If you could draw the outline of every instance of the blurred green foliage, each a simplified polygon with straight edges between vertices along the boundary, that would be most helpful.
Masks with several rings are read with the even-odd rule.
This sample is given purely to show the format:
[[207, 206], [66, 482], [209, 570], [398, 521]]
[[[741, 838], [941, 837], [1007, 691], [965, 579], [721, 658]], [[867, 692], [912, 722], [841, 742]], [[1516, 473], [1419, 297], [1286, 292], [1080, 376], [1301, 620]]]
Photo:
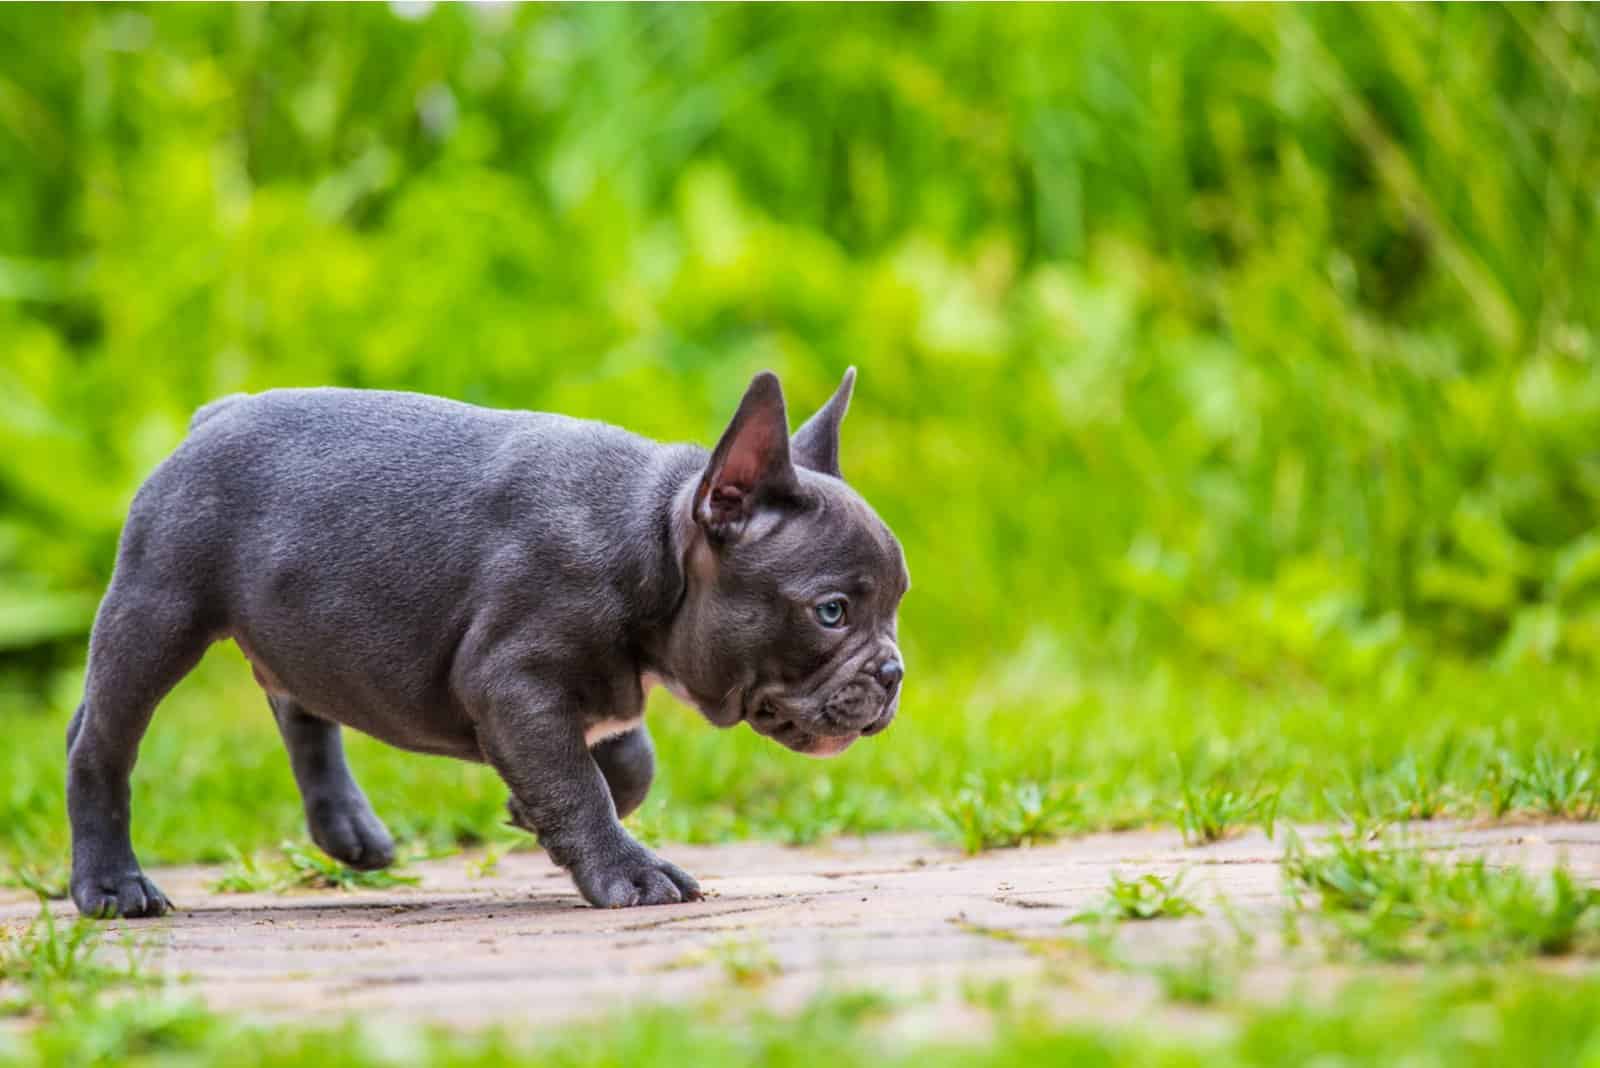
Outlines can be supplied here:
[[1246, 680], [1401, 685], [1442, 656], [1525, 661], [1600, 658], [1600, 200], [1600, 9], [1586, 7], [510, 6], [117, 6], [10, 7], [0, 14], [0, 670], [27, 694], [76, 661], [133, 487], [178, 442], [191, 409], [224, 392], [310, 383], [402, 388], [608, 419], [652, 435], [710, 441], [755, 369], [778, 369], [796, 415], [823, 399], [847, 363], [863, 369], [843, 456], [850, 475], [903, 537], [916, 584], [901, 623], [913, 665], [932, 676], [1043, 643], [1074, 664], [1186, 657]]

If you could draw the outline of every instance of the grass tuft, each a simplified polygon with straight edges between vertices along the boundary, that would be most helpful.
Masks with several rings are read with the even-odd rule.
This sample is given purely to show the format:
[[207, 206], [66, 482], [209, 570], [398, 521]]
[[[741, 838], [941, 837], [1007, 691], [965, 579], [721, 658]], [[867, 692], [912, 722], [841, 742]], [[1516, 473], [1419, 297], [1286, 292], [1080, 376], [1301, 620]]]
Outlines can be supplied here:
[[1058, 784], [1043, 785], [1033, 781], [995, 783], [986, 777], [970, 776], [953, 797], [937, 805], [935, 813], [940, 829], [970, 854], [998, 848], [1006, 848], [1050, 842], [1081, 827], [1082, 803], [1076, 792]]
[[70, 895], [69, 872], [64, 864], [43, 865], [15, 864], [4, 877], [0, 877], [0, 885], [17, 887], [29, 891], [42, 900], [64, 900]]
[[1556, 819], [1592, 819], [1596, 811], [1598, 785], [1592, 757], [1581, 750], [1563, 758], [1541, 750], [1517, 775], [1515, 781], [1523, 804], [1541, 814]]
[[0, 929], [0, 984], [21, 988], [24, 996], [0, 1003], [0, 1015], [18, 1015], [35, 1012], [48, 1014], [76, 1003], [112, 985], [150, 981], [143, 968], [143, 946], [129, 933], [120, 941], [124, 956], [120, 962], [110, 963], [105, 959], [106, 929], [97, 921], [79, 916], [62, 924], [42, 901], [37, 916], [24, 928], [12, 930]]
[[1448, 779], [1448, 770], [1454, 751], [1451, 745], [1442, 746], [1431, 763], [1420, 762], [1414, 754], [1406, 754], [1381, 781], [1381, 788], [1386, 796], [1381, 811], [1383, 818], [1393, 821], [1432, 820], [1446, 815], [1456, 807], [1457, 799]]
[[233, 861], [227, 870], [210, 885], [212, 890], [223, 893], [285, 892], [300, 889], [334, 889], [338, 890], [379, 889], [418, 885], [420, 877], [390, 870], [363, 871], [351, 868], [316, 850], [291, 841], [284, 841], [280, 846], [283, 858], [264, 861], [257, 855], [232, 851]]
[[1294, 843], [1285, 859], [1284, 870], [1293, 897], [1307, 891], [1318, 898], [1321, 914], [1333, 923], [1329, 946], [1336, 954], [1351, 946], [1370, 958], [1388, 961], [1502, 961], [1600, 950], [1600, 891], [1582, 885], [1562, 866], [1540, 878], [1517, 868], [1498, 868], [1482, 858], [1455, 863], [1434, 861], [1416, 847], [1401, 843], [1371, 844], [1345, 836], [1333, 838], [1326, 853], [1310, 853]]
[[1176, 822], [1187, 844], [1211, 844], [1235, 834], [1250, 825], [1259, 825], [1269, 837], [1273, 835], [1280, 793], [1259, 786], [1253, 790], [1241, 791], [1215, 779], [1198, 785], [1188, 774], [1182, 776], [1180, 799], [1170, 806]]
[[1132, 879], [1125, 879], [1114, 873], [1107, 897], [1101, 905], [1075, 915], [1069, 923], [1091, 923], [1105, 920], [1124, 921], [1140, 921], [1201, 915], [1203, 910], [1181, 891], [1184, 872], [1169, 878], [1151, 873]]

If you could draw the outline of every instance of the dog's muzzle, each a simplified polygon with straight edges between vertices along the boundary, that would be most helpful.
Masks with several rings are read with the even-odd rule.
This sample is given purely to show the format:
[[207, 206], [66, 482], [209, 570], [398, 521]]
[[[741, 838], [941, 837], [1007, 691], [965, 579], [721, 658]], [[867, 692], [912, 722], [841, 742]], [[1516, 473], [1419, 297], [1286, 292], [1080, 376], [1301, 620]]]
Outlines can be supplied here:
[[879, 733], [890, 725], [896, 712], [904, 668], [898, 657], [891, 657], [856, 675], [822, 702], [814, 711], [792, 712], [774, 694], [757, 701], [747, 717], [752, 729], [795, 751], [814, 756], [824, 757], [840, 754], [858, 738]]

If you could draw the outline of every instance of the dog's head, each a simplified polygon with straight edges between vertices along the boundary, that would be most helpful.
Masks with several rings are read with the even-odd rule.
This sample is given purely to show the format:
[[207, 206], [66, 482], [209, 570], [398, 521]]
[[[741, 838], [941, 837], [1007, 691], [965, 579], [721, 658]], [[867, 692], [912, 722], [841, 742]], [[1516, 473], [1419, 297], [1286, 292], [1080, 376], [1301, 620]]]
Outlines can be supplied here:
[[685, 489], [679, 506], [688, 512], [685, 563], [687, 590], [670, 638], [670, 662], [677, 681], [712, 723], [727, 727], [744, 720], [756, 731], [800, 752], [816, 756], [837, 755], [859, 737], [883, 731], [895, 714], [904, 668], [896, 640], [896, 610], [910, 583], [902, 551], [893, 534], [861, 496], [843, 481], [839, 465], [839, 431], [855, 378], [851, 368], [833, 397], [790, 438], [779, 379], [767, 372], [755, 377], [697, 483]]

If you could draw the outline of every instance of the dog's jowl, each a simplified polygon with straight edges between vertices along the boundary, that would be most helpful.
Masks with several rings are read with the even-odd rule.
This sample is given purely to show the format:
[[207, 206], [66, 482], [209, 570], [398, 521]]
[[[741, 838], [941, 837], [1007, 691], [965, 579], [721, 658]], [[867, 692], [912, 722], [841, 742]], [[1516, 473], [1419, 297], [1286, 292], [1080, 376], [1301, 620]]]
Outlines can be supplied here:
[[830, 756], [891, 723], [904, 670], [896, 642], [896, 611], [909, 579], [896, 538], [839, 473], [839, 431], [854, 373], [791, 438], [777, 377], [757, 375], [715, 449], [658, 444], [609, 425], [538, 413], [492, 410], [414, 394], [328, 389], [289, 390], [226, 398], [200, 410], [186, 439], [137, 492], [123, 531], [113, 577], [93, 627], [84, 700], [68, 727], [68, 791], [73, 846], [71, 895], [85, 914], [143, 916], [164, 913], [170, 903], [141, 871], [130, 844], [129, 776], [156, 705], [216, 640], [233, 639], [248, 657], [285, 741], [313, 840], [336, 859], [367, 869], [391, 863], [394, 843], [344, 763], [341, 724], [406, 749], [490, 763], [507, 782], [513, 821], [533, 832], [590, 903], [612, 907], [696, 899], [696, 881], [634, 840], [618, 821], [643, 801], [655, 769], [642, 713], [647, 688], [661, 683], [723, 728], [742, 723], [800, 753]]

